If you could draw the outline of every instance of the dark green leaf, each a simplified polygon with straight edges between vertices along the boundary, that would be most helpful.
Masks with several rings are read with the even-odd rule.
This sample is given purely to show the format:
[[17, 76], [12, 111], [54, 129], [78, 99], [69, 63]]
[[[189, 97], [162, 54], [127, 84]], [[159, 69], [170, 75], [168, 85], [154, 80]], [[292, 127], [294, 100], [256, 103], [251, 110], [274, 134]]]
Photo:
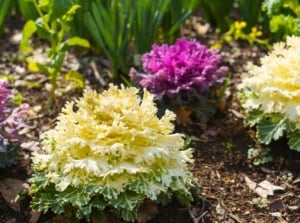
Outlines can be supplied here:
[[52, 7], [51, 5], [51, 10], [50, 21], [53, 21], [57, 19], [58, 18], [60, 18], [67, 13], [70, 8], [75, 4], [75, 0], [53, 0]]
[[250, 126], [251, 127], [255, 125], [261, 120], [263, 116], [263, 112], [261, 110], [255, 109], [256, 110], [251, 110], [253, 111], [249, 112], [249, 116], [247, 117], [245, 121], [246, 125]]
[[288, 138], [288, 140], [289, 148], [293, 150], [295, 150], [299, 152], [300, 152], [300, 130], [298, 130], [287, 134]]
[[265, 144], [269, 144], [272, 140], [277, 140], [284, 135], [284, 134], [287, 129], [287, 123], [285, 119], [281, 119], [280, 117], [273, 117], [275, 118], [270, 118], [261, 120], [258, 124], [257, 127], [257, 134], [259, 141]]

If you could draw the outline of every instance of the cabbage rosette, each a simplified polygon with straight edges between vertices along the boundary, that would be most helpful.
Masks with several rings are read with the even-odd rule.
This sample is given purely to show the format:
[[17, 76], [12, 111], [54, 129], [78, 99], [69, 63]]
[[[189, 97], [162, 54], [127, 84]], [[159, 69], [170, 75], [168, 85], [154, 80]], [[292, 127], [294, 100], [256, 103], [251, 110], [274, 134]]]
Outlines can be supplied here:
[[183, 204], [188, 204], [192, 199], [189, 191], [192, 184], [192, 176], [188, 169], [188, 163], [192, 161], [191, 149], [182, 149], [184, 145], [183, 134], [172, 134], [174, 127], [172, 122], [175, 118], [175, 114], [167, 110], [161, 118], [156, 117], [157, 109], [153, 101], [153, 97], [148, 91], [144, 91], [142, 99], [138, 96], [138, 89], [121, 87], [110, 85], [109, 89], [100, 94], [91, 90], [86, 90], [83, 96], [74, 102], [67, 103], [58, 118], [55, 128], [45, 132], [42, 136], [42, 153], [37, 153], [32, 156], [34, 172], [31, 182], [32, 207], [42, 211], [50, 209], [56, 213], [63, 213], [74, 209], [78, 218], [84, 217], [89, 218], [93, 210], [103, 211], [107, 209], [114, 211], [127, 221], [134, 221], [139, 206], [146, 198], [158, 203], [170, 199], [174, 194]]
[[261, 58], [261, 65], [257, 66], [252, 64], [248, 65], [248, 71], [250, 75], [242, 80], [240, 95], [241, 103], [242, 107], [247, 115], [246, 124], [250, 126], [256, 125], [257, 131], [257, 136], [260, 141], [265, 144], [269, 144], [273, 140], [277, 140], [283, 136], [287, 136], [290, 149], [300, 151], [300, 66], [299, 62], [300, 56], [300, 37], [291, 36], [287, 38], [286, 42], [281, 42], [274, 44], [273, 49], [269, 54]]

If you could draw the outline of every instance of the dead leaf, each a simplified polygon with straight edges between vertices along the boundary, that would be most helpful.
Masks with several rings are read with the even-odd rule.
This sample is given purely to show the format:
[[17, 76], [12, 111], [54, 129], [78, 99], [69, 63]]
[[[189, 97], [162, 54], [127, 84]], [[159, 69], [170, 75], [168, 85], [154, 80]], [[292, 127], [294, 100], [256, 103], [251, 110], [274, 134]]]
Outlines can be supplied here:
[[257, 188], [256, 190], [260, 188], [262, 188], [264, 192], [262, 195], [262, 196], [266, 196], [263, 198], [267, 198], [269, 196], [273, 196], [275, 191], [283, 191], [286, 189], [280, 186], [277, 186], [266, 180], [265, 180], [259, 183]]
[[199, 23], [195, 23], [193, 26], [193, 27], [197, 33], [198, 34], [202, 36], [206, 34], [208, 31], [210, 27], [208, 23], [204, 24]]
[[254, 181], [253, 181], [246, 175], [244, 175], [244, 179], [246, 183], [250, 190], [251, 190], [255, 191], [255, 189], [257, 185]]
[[192, 110], [186, 106], [182, 106], [180, 107], [175, 111], [176, 115], [176, 122], [180, 125], [181, 125], [185, 126], [190, 125], [192, 124], [192, 120], [191, 120], [190, 116], [192, 112]]
[[269, 214], [272, 216], [275, 217], [279, 220], [280, 223], [289, 223], [281, 216], [283, 215], [279, 212], [274, 212]]
[[189, 212], [191, 219], [192, 217], [193, 223], [199, 223], [202, 218], [202, 222], [203, 221], [203, 217], [209, 212], [207, 211], [205, 211], [203, 212], [202, 208], [190, 207], [189, 209], [188, 207], [188, 212]]
[[266, 180], [263, 181], [258, 184], [251, 180], [248, 176], [244, 175], [244, 177], [245, 181], [249, 188], [261, 197], [263, 198], [267, 198], [268, 196], [272, 196], [274, 195], [274, 191], [278, 191], [279, 190], [283, 191], [286, 189], [280, 186], [277, 186]]
[[18, 212], [20, 211], [20, 208], [18, 200], [18, 194], [23, 191], [28, 191], [29, 185], [25, 183], [25, 182], [18, 179], [9, 178], [5, 178], [0, 180], [0, 192], [2, 196], [10, 207], [14, 210]]

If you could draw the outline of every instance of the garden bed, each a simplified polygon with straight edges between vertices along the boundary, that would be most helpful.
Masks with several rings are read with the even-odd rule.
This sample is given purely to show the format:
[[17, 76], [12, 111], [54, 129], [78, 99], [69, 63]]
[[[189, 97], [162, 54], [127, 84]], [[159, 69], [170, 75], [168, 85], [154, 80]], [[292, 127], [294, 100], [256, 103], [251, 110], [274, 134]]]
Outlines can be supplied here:
[[[178, 126], [176, 131], [183, 133], [191, 139], [191, 146], [194, 150], [194, 163], [189, 167], [199, 185], [199, 191], [204, 200], [200, 199], [189, 208], [181, 206], [175, 201], [165, 207], [146, 207], [152, 214], [156, 213], [150, 223], [217, 222], [227, 223], [240, 222], [288, 222], [292, 223], [300, 222], [300, 180], [299, 176], [300, 164], [300, 155], [289, 150], [284, 140], [271, 145], [274, 159], [271, 163], [257, 167], [252, 164], [247, 158], [248, 149], [258, 144], [255, 138], [255, 133], [253, 129], [245, 128], [243, 124], [243, 116], [240, 112], [239, 105], [235, 97], [236, 88], [242, 75], [246, 75], [244, 66], [250, 61], [257, 63], [259, 58], [267, 52], [259, 47], [235, 41], [232, 46], [225, 47], [222, 52], [223, 61], [229, 68], [231, 76], [230, 85], [226, 94], [224, 105], [207, 124], [199, 123], [193, 123], [187, 126]], [[31, 153], [39, 149], [39, 134], [54, 126], [55, 119], [65, 102], [81, 95], [81, 91], [75, 90], [65, 91], [67, 86], [62, 84], [59, 88], [61, 94], [57, 99], [53, 109], [49, 112], [43, 113], [49, 95], [48, 88], [48, 83], [44, 75], [30, 73], [23, 62], [15, 60], [18, 56], [18, 44], [20, 29], [11, 29], [2, 38], [0, 42], [0, 74], [13, 74], [15, 78], [15, 87], [22, 93], [24, 100], [32, 107], [25, 136], [26, 140], [20, 151], [19, 158], [15, 165], [5, 169], [0, 169], [0, 183], [2, 196], [0, 196], [0, 222], [13, 222], [17, 223], [26, 222], [64, 222], [64, 218], [49, 213], [43, 214], [32, 213], [29, 206], [30, 198], [25, 192], [16, 204], [6, 197], [15, 189], [9, 187], [5, 188], [7, 178], [13, 179], [17, 187], [21, 182], [28, 186], [28, 179], [31, 175], [30, 160]], [[100, 92], [107, 87], [108, 83], [101, 85], [94, 72], [100, 71], [103, 67], [99, 58], [96, 67], [89, 64], [82, 71], [85, 75], [86, 85], [91, 86]], [[264, 200], [254, 191], [251, 183], [259, 183], [265, 180], [269, 181], [272, 185], [281, 186], [284, 190], [276, 190], [274, 195], [270, 195]], [[216, 37], [213, 33], [208, 33], [203, 37], [198, 38], [209, 46]], [[73, 61], [76, 54], [69, 56], [68, 60]], [[147, 219], [147, 211], [145, 216], [140, 217]], [[109, 81], [108, 77], [103, 81]], [[254, 189], [260, 186], [256, 185]]]

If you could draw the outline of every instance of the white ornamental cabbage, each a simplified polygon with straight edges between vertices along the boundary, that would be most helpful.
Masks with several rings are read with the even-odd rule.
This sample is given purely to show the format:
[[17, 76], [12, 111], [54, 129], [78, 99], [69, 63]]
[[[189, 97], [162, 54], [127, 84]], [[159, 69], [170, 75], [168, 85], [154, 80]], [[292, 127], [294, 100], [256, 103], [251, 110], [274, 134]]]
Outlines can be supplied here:
[[156, 117], [157, 109], [153, 101], [153, 96], [145, 90], [142, 99], [138, 96], [138, 88], [118, 88], [111, 84], [109, 89], [101, 94], [91, 90], [86, 90], [83, 97], [74, 102], [68, 102], [58, 118], [55, 128], [42, 135], [42, 145], [43, 153], [35, 154], [32, 159], [35, 172], [31, 180], [32, 184], [33, 207], [43, 211], [49, 208], [58, 213], [65, 212], [67, 207], [75, 207], [78, 217], [89, 217], [93, 208], [100, 210], [110, 208], [121, 214], [122, 218], [130, 221], [135, 219], [137, 210], [140, 204], [146, 199], [157, 201], [175, 194], [187, 201], [192, 200], [189, 190], [192, 184], [192, 177], [187, 164], [192, 161], [191, 149], [182, 150], [184, 143], [183, 135], [172, 133], [174, 127], [172, 122], [175, 118], [174, 114], [168, 110], [162, 118]]
[[241, 103], [243, 108], [248, 116], [246, 121], [250, 126], [258, 124], [258, 138], [264, 143], [268, 144], [272, 139], [276, 140], [286, 134], [291, 142], [289, 144], [292, 149], [300, 150], [300, 144], [296, 138], [300, 129], [300, 62], [300, 37], [287, 37], [286, 42], [281, 42], [274, 44], [273, 49], [269, 54], [261, 58], [261, 65], [257, 66], [252, 64], [248, 66], [249, 76], [242, 80], [241, 89]]

